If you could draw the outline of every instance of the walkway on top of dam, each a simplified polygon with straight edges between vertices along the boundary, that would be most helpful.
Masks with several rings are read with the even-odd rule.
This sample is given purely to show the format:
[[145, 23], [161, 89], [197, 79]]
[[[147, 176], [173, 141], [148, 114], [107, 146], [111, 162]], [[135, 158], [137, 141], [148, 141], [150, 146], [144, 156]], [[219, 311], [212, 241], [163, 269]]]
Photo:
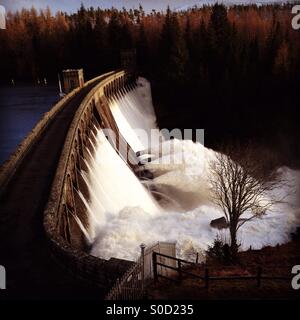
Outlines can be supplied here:
[[106, 76], [83, 88], [74, 96], [66, 104], [50, 123], [40, 138], [25, 157], [8, 186], [4, 196], [0, 197], [0, 264], [6, 268], [6, 282], [7, 290], [0, 290], [0, 299], [34, 299], [53, 298], [57, 299], [65, 297], [70, 298], [101, 298], [101, 293], [89, 285], [70, 276], [52, 257], [48, 247], [43, 227], [43, 212], [46, 205], [60, 156], [68, 130], [77, 109], [88, 92]]

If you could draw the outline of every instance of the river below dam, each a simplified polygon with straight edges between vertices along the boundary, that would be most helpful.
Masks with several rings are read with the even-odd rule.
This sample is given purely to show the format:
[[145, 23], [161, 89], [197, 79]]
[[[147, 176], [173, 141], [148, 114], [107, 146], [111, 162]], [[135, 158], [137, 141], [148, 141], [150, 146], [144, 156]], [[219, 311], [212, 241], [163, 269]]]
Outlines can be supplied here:
[[14, 86], [0, 86], [0, 165], [9, 158], [19, 144], [32, 129], [42, 116], [46, 112], [59, 100], [59, 91], [57, 85], [40, 86], [29, 84], [18, 84]]

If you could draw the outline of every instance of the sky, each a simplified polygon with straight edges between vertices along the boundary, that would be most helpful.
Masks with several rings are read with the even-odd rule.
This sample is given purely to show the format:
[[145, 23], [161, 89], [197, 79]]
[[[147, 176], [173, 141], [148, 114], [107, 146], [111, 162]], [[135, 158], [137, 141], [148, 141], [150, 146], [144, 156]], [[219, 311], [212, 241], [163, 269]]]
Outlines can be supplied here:
[[[132, 8], [137, 8], [141, 2], [144, 9], [149, 12], [153, 9], [160, 10], [164, 10], [170, 4], [171, 9], [175, 9], [184, 8], [198, 4], [209, 2], [214, 2], [214, 0], [127, 0], [123, 1], [119, 0], [0, 0], [0, 5], [2, 5], [8, 10], [15, 11], [23, 7], [27, 8], [31, 8], [33, 5], [37, 8], [45, 8], [49, 6], [53, 13], [59, 10], [69, 12], [73, 12], [77, 10], [82, 2], [86, 7], [94, 6], [95, 7], [110, 8], [113, 6], [117, 8], [123, 8], [121, 7]], [[243, 2], [247, 3], [251, 2], [255, 2], [255, 0], [224, 0], [224, 2]], [[257, 0], [257, 2], [270, 2], [270, 0]]]
[[167, 6], [169, 4], [171, 8], [177, 8], [182, 6], [193, 5], [198, 0], [127, 0], [123, 1], [119, 0], [0, 0], [0, 4], [4, 5], [7, 11], [10, 10], [14, 11], [23, 7], [29, 8], [33, 5], [38, 8], [42, 8], [48, 6], [50, 7], [52, 11], [63, 10], [61, 11], [74, 12], [79, 8], [82, 2], [86, 7], [94, 6], [95, 7], [110, 8], [113, 6], [117, 8], [122, 8], [123, 6], [127, 8], [136, 8], [139, 6], [140, 2], [145, 10], [150, 11], [153, 9], [160, 10], [164, 10]]

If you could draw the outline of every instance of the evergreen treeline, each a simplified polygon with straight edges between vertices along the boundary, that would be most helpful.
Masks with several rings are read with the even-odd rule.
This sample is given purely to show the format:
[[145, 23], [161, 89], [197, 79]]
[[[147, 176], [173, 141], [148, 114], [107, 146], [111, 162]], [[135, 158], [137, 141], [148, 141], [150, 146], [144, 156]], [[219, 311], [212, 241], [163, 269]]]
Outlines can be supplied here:
[[237, 135], [247, 138], [268, 136], [273, 142], [284, 141], [281, 145], [288, 150], [299, 150], [293, 139], [286, 139], [292, 135], [297, 136], [300, 83], [300, 31], [293, 30], [291, 26], [291, 5], [242, 6], [234, 6], [227, 8], [222, 5], [206, 6], [181, 12], [173, 12], [169, 9], [165, 12], [157, 12], [145, 13], [142, 7], [135, 10], [117, 10], [113, 8], [108, 10], [81, 7], [77, 13], [71, 14], [60, 12], [53, 15], [49, 9], [37, 12], [34, 8], [8, 14], [7, 30], [0, 30], [0, 67], [1, 81], [7, 83], [13, 78], [17, 80], [34, 80], [45, 77], [55, 79], [58, 72], [67, 68], [84, 68], [86, 78], [120, 67], [120, 50], [136, 48], [139, 71], [152, 81], [153, 89], [159, 124], [164, 127], [205, 128], [207, 140], [211, 145], [222, 136]]
[[[299, 33], [291, 28], [291, 6], [234, 6], [228, 9], [221, 5], [211, 7], [195, 8], [182, 12], [173, 12], [168, 9], [165, 13], [153, 11], [146, 14], [141, 6], [137, 10], [96, 9], [92, 7], [87, 9], [82, 5], [78, 12], [70, 15], [62, 12], [53, 15], [49, 8], [39, 12], [34, 8], [8, 14], [7, 30], [1, 30], [0, 36], [1, 80], [6, 82], [12, 78], [32, 80], [46, 76], [53, 77], [64, 68], [83, 67], [89, 77], [120, 66], [120, 50], [124, 49], [137, 48], [140, 70], [160, 79], [181, 83], [192, 80], [220, 83], [228, 79], [240, 82], [242, 78], [256, 78], [257, 73], [265, 78], [275, 76], [295, 76], [300, 60], [299, 54], [300, 42]], [[235, 82], [230, 82], [235, 86]]]

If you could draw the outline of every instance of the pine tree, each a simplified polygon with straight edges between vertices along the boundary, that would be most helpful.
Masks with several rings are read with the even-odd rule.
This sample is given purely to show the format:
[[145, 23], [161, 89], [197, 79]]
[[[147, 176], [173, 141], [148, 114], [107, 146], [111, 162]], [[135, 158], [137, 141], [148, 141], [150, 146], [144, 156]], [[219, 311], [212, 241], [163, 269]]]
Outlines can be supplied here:
[[209, 41], [207, 31], [204, 20], [202, 18], [199, 26], [195, 32], [193, 42], [193, 48], [190, 57], [194, 67], [191, 71], [193, 74], [193, 78], [196, 83], [203, 85], [203, 83], [207, 78], [207, 67], [209, 55]]
[[113, 10], [109, 21], [108, 28], [107, 33], [108, 31], [108, 42], [110, 47], [114, 49], [117, 49], [119, 45], [120, 41], [121, 26], [119, 16], [117, 11], [115, 10]]
[[120, 64], [120, 36], [122, 31], [122, 27], [121, 26], [118, 12], [114, 9], [113, 11], [110, 18], [107, 30], [108, 43], [109, 53], [110, 51], [108, 66], [112, 69], [118, 68]]
[[230, 33], [230, 25], [228, 20], [226, 7], [224, 5], [216, 4], [213, 6], [212, 13], [210, 19], [209, 25], [210, 45], [213, 55], [216, 59], [216, 63], [225, 63], [228, 56], [229, 43]]
[[264, 62], [266, 71], [270, 76], [272, 73], [273, 69], [278, 50], [282, 41], [282, 36], [280, 32], [280, 23], [278, 22], [274, 22], [269, 32], [267, 39], [265, 55], [265, 60]]
[[218, 87], [224, 87], [224, 83], [228, 81], [228, 65], [230, 54], [230, 26], [227, 15], [227, 10], [225, 6], [219, 4], [215, 4], [212, 9], [211, 15], [208, 28], [208, 51], [209, 49], [208, 58], [208, 66], [211, 82], [211, 87], [218, 91]]
[[169, 7], [168, 7], [164, 25], [162, 30], [160, 51], [162, 56], [162, 69], [163, 75], [166, 81], [171, 81], [178, 84], [183, 83], [186, 79], [186, 67], [188, 59], [188, 54], [184, 37], [183, 32], [181, 31], [178, 19], [176, 13], [172, 13]]
[[96, 10], [95, 13], [95, 24], [92, 32], [93, 42], [93, 51], [92, 49], [90, 53], [91, 55], [91, 60], [93, 61], [95, 73], [97, 72], [98, 74], [106, 70], [106, 68], [104, 67], [107, 63], [106, 51], [107, 47], [107, 41], [106, 37], [107, 29], [107, 25], [104, 18], [103, 12], [100, 10]]
[[148, 44], [146, 36], [144, 24], [142, 23], [141, 22], [139, 29], [139, 34], [137, 44], [137, 58], [138, 64], [141, 70], [142, 71], [146, 71], [145, 69], [151, 61], [148, 60], [148, 50], [149, 52]]
[[185, 31], [185, 40], [187, 49], [189, 54], [191, 55], [193, 51], [193, 35], [191, 25], [190, 16], [188, 15], [186, 20]]
[[121, 50], [124, 49], [130, 49], [133, 47], [133, 43], [132, 34], [130, 30], [130, 26], [128, 22], [125, 22], [121, 28], [120, 45]]

